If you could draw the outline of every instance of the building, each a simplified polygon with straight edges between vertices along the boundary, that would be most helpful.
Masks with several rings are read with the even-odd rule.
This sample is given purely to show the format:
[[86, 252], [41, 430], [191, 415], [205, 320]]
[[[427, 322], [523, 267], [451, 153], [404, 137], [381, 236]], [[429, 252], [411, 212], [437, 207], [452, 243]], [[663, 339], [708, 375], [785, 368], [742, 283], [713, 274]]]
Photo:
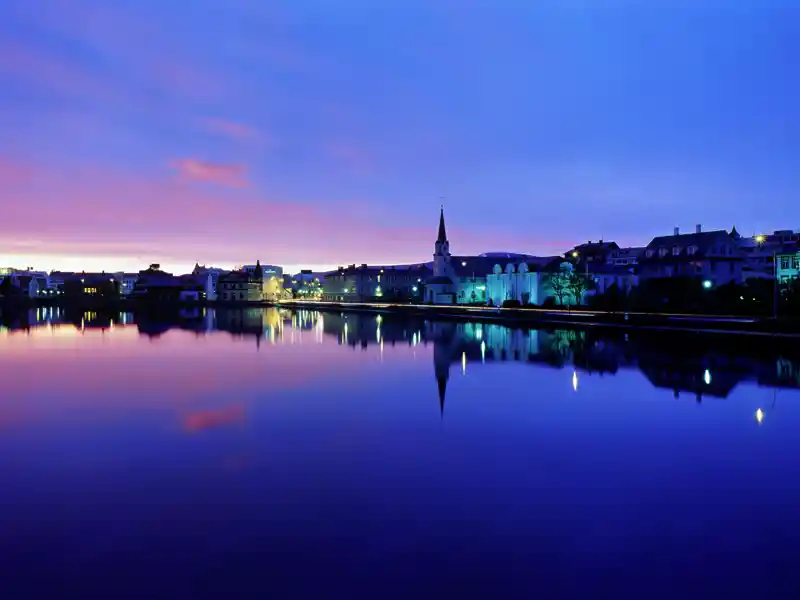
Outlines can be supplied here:
[[708, 288], [733, 283], [741, 283], [743, 279], [744, 254], [737, 243], [726, 230], [703, 232], [699, 224], [695, 232], [690, 234], [681, 234], [676, 226], [673, 235], [656, 237], [646, 247], [644, 256], [639, 260], [640, 278], [642, 282], [654, 279], [680, 277], [696, 278], [703, 281], [703, 286]]
[[[534, 278], [530, 276], [551, 261], [553, 257], [536, 257], [524, 254], [496, 252], [472, 256], [451, 256], [447, 236], [443, 208], [440, 213], [438, 232], [434, 250], [432, 276], [426, 280], [425, 301], [437, 304], [477, 304], [484, 305], [488, 302], [503, 304], [501, 298], [518, 300], [522, 303], [524, 298], [540, 298], [536, 286], [532, 287]], [[492, 276], [493, 296], [487, 291], [490, 276]]]
[[777, 230], [770, 234], [759, 234], [751, 236], [741, 236], [734, 226], [730, 234], [732, 238], [738, 245], [744, 256], [743, 277], [745, 281], [751, 279], [772, 279], [776, 276], [775, 266], [777, 255], [791, 255], [796, 249], [800, 240], [800, 233], [790, 230]]
[[777, 279], [779, 284], [784, 285], [788, 284], [800, 277], [800, 247], [796, 244], [792, 247], [786, 246], [776, 253], [774, 257], [777, 268]]
[[260, 271], [262, 278], [262, 300], [269, 302], [275, 302], [280, 301], [283, 297], [283, 267], [272, 265], [261, 265], [258, 260], [255, 265], [246, 265], [241, 268], [242, 271], [253, 277]]
[[64, 298], [72, 300], [92, 298], [93, 299], [112, 299], [119, 298], [120, 294], [120, 288], [118, 280], [111, 274], [103, 273], [76, 273], [78, 274], [61, 275], [61, 289]]
[[199, 276], [209, 276], [211, 279], [211, 288], [206, 291], [207, 295], [207, 300], [212, 301], [217, 300], [218, 296], [218, 285], [219, 277], [229, 272], [224, 269], [213, 267], [200, 266], [197, 262], [192, 272], [192, 275]]
[[11, 296], [12, 295], [27, 297], [47, 297], [55, 292], [52, 288], [52, 283], [49, 274], [43, 271], [35, 271], [30, 268], [26, 269], [4, 268], [0, 268], [0, 282], [7, 279]]
[[130, 297], [148, 302], [163, 303], [170, 303], [179, 301], [183, 286], [183, 282], [172, 274], [162, 271], [159, 264], [151, 264], [148, 269], [140, 271], [133, 291]]
[[637, 265], [640, 259], [645, 253], [645, 247], [629, 247], [627, 248], [619, 248], [610, 252], [607, 256], [606, 264], [617, 267], [629, 267]]
[[118, 272], [114, 274], [119, 283], [120, 295], [124, 297], [130, 296], [132, 294], [139, 276], [139, 273], [132, 273]]
[[[238, 270], [219, 275], [217, 287], [217, 299], [224, 302], [260, 302], [264, 300], [264, 276], [258, 261], [251, 271]], [[281, 278], [281, 289], [282, 287], [282, 276]]]
[[323, 296], [324, 288], [325, 274], [321, 273], [315, 273], [311, 270], [301, 270], [301, 272], [292, 276], [284, 275], [284, 290], [291, 293], [292, 297], [304, 299], [321, 299]]
[[577, 246], [563, 255], [568, 259], [574, 262], [582, 263], [586, 262], [591, 263], [606, 263], [612, 255], [620, 251], [618, 244], [601, 240], [593, 243], [591, 240], [586, 243]]
[[431, 276], [431, 270], [426, 264], [380, 266], [358, 265], [353, 264], [346, 267], [340, 267], [335, 271], [325, 274], [322, 284], [322, 298], [327, 301], [348, 302], [383, 301], [406, 302], [420, 301], [423, 297], [424, 282]]

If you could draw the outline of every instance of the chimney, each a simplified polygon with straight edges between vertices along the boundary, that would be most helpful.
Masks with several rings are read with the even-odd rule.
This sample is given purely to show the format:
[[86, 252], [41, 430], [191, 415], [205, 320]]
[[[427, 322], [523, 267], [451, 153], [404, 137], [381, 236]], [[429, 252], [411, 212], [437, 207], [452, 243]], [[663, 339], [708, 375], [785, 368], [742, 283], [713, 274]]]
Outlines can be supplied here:
[[697, 224], [696, 227], [696, 233], [698, 233], [698, 234], [702, 232], [702, 228], [701, 224]]
[[680, 234], [679, 227], [675, 227], [674, 230], [674, 234], [675, 236], [679, 236]]

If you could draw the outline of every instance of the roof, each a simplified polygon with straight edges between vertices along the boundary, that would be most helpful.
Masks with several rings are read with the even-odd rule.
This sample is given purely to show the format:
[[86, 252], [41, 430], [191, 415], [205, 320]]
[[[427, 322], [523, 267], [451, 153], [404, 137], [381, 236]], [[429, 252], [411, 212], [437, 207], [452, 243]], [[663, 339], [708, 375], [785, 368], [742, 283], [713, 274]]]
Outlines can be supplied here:
[[645, 247], [629, 247], [627, 248], [619, 248], [619, 251], [614, 255], [615, 257], [638, 256], [642, 255], [646, 249]]
[[[735, 257], [740, 255], [738, 247], [725, 229], [705, 232], [662, 236], [656, 237], [647, 245], [646, 250], [657, 250], [663, 248], [670, 249], [677, 246], [680, 250], [680, 255], [674, 255], [670, 252], [666, 258], [672, 259], [688, 257], [685, 250], [692, 245], [698, 248], [691, 258], [703, 257], [713, 247], [719, 244], [723, 244], [727, 246], [733, 245], [736, 249], [736, 253], [730, 256]], [[656, 256], [650, 257], [644, 256], [641, 261], [649, 261], [662, 260], [662, 257]]]
[[249, 273], [241, 271], [232, 271], [232, 272], [221, 274], [220, 273], [218, 281], [221, 283], [230, 282], [251, 282], [253, 279], [253, 275]]
[[495, 265], [499, 265], [504, 271], [508, 264], [512, 264], [517, 265], [523, 263], [527, 264], [529, 271], [534, 271], [545, 266], [556, 257], [538, 257], [527, 255], [512, 255], [510, 254], [505, 257], [499, 256], [455, 256], [451, 257], [451, 264], [456, 275], [460, 277], [474, 276], [484, 276], [493, 273]]
[[618, 244], [612, 241], [608, 242], [601, 240], [597, 242], [589, 242], [575, 246], [573, 250], [577, 250], [586, 253], [614, 250], [619, 248]]

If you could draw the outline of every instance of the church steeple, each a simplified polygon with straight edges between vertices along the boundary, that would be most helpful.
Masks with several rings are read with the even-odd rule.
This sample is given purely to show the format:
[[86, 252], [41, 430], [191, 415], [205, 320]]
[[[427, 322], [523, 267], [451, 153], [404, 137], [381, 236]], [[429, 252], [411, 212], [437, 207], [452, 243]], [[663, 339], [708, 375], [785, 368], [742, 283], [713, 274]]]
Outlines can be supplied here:
[[440, 211], [440, 218], [438, 232], [437, 243], [443, 243], [447, 242], [447, 238], [443, 210], [443, 205]]
[[254, 272], [254, 277], [257, 279], [263, 279], [263, 270], [260, 264], [260, 260], [257, 260], [256, 266]]
[[434, 277], [448, 277], [448, 266], [450, 259], [449, 243], [447, 239], [444, 216], [442, 207], [440, 212], [440, 216], [437, 239], [435, 243], [434, 260], [434, 264], [433, 269], [434, 273]]

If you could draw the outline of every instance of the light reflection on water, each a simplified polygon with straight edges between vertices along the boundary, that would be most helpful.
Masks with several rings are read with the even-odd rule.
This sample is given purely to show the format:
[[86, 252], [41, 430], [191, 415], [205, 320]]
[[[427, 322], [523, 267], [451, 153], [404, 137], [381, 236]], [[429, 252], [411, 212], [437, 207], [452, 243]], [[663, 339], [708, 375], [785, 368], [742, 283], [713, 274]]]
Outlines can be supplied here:
[[768, 594], [796, 583], [792, 545], [800, 536], [795, 507], [800, 503], [798, 360], [795, 349], [764, 340], [676, 336], [608, 335], [595, 331], [510, 329], [499, 325], [402, 319], [390, 314], [197, 309], [168, 319], [129, 314], [74, 313], [47, 309], [0, 318], [0, 485], [5, 526], [0, 545], [9, 597], [138, 597], [154, 586], [169, 597], [258, 597], [267, 587], [276, 598], [333, 597], [460, 595], [471, 597], [573, 597], [614, 591], [615, 597], [706, 597], [710, 594]]

